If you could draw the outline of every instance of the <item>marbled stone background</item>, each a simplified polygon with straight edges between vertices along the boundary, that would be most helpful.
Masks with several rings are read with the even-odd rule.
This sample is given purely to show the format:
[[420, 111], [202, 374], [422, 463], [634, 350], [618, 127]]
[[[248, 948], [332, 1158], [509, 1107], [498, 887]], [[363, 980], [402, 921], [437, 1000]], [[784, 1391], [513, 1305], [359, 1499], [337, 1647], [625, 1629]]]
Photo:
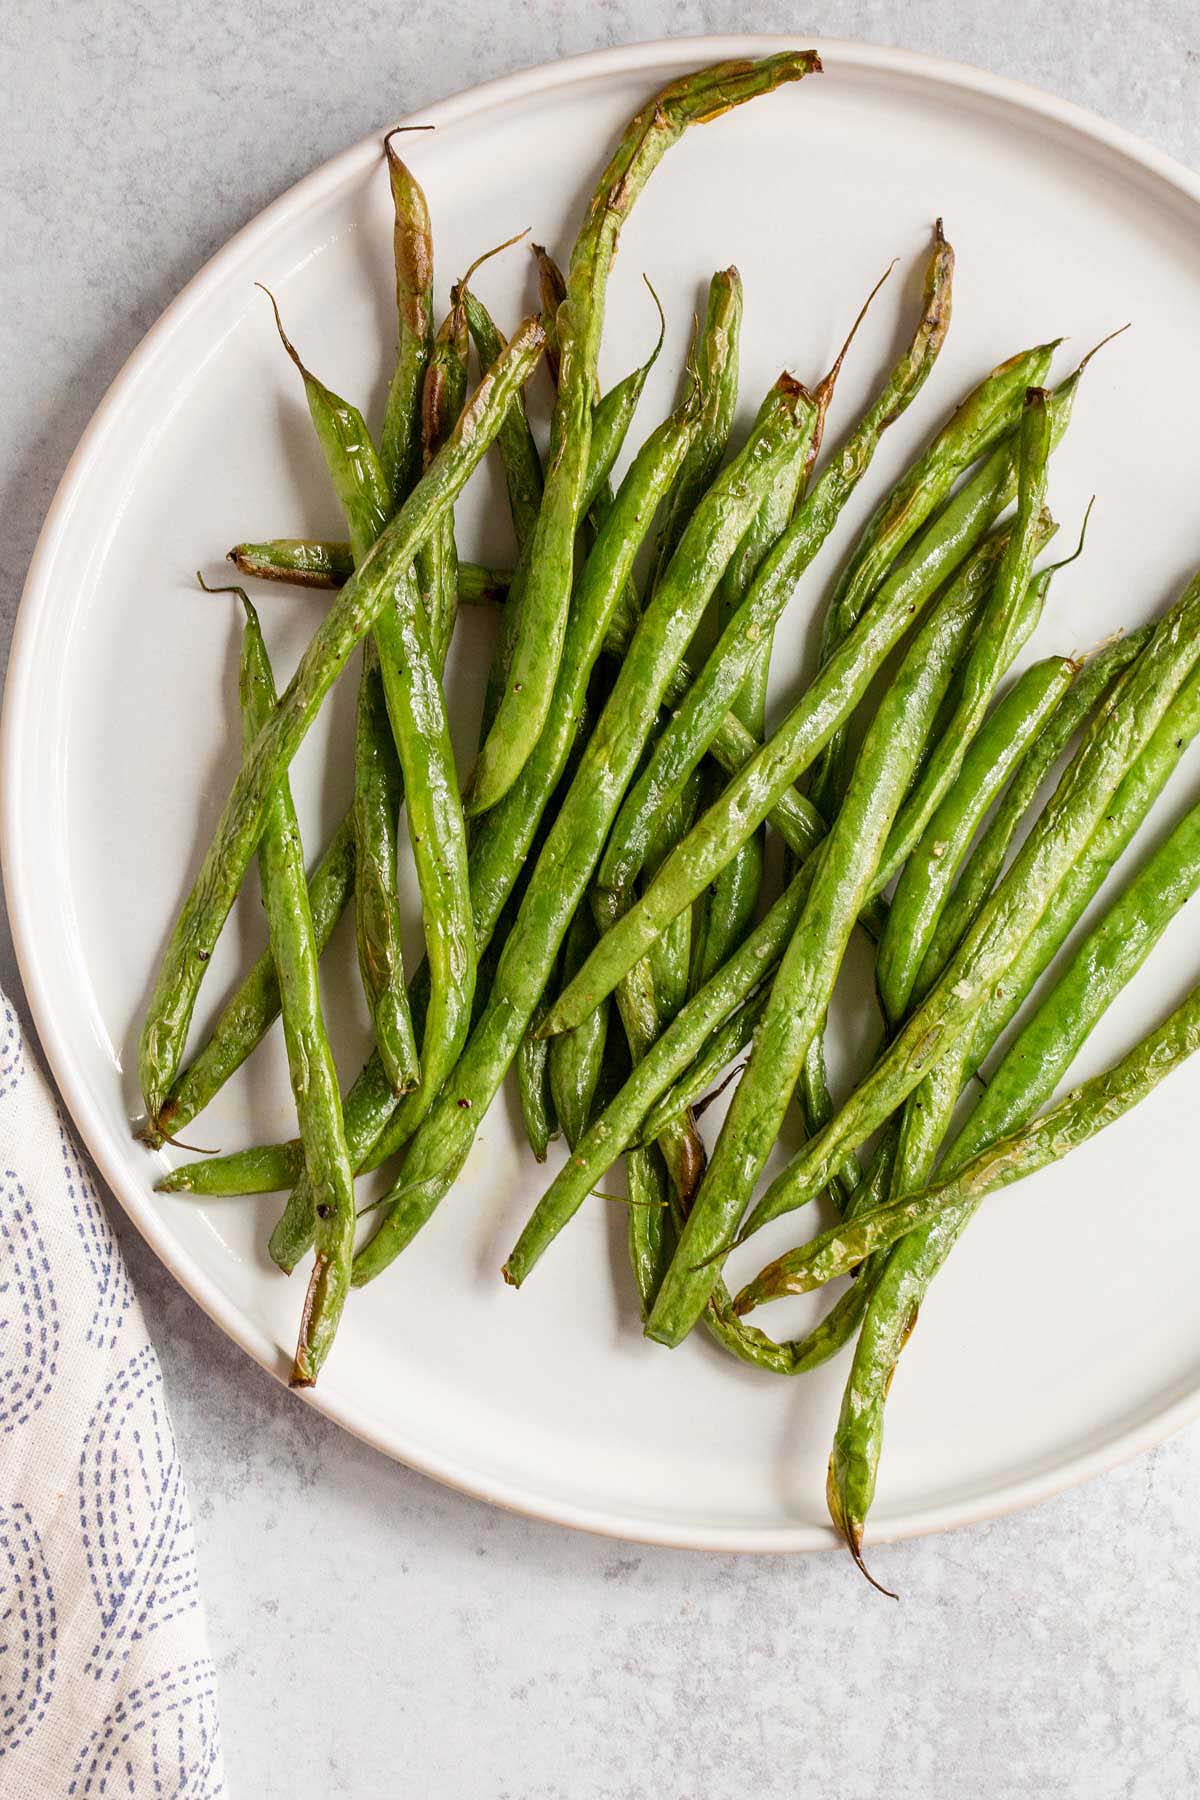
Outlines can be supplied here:
[[[879, 1572], [905, 1595], [899, 1607], [870, 1592], [839, 1558], [723, 1558], [620, 1546], [494, 1512], [392, 1465], [295, 1404], [218, 1334], [115, 1215], [161, 1353], [193, 1491], [234, 1800], [416, 1800], [724, 1800], [725, 1796], [867, 1800], [1184, 1799], [1200, 1787], [1200, 1431], [1023, 1516], [876, 1553]], [[564, 0], [514, 7], [309, 0], [7, 0], [0, 12], [5, 101], [0, 143], [0, 615], [5, 655], [26, 564], [46, 507], [79, 433], [123, 360], [175, 292], [227, 237], [302, 173], [384, 121], [479, 80], [562, 54], [665, 35], [756, 29], [891, 42], [984, 65], [1087, 104], [1200, 167], [1200, 14], [1189, 0], [1060, 0], [1052, 8], [1026, 0], [818, 0], [805, 9], [678, 0]], [[21, 1000], [5, 928], [0, 981]]]

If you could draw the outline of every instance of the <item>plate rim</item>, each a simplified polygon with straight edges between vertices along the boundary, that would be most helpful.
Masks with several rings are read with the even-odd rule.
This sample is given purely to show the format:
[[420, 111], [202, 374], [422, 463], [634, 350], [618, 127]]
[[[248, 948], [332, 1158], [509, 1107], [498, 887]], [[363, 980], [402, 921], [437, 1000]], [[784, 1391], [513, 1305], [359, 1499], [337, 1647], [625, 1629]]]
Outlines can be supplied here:
[[[51, 600], [56, 557], [76, 500], [122, 411], [191, 313], [231, 276], [253, 246], [359, 175], [380, 156], [378, 130], [313, 169], [249, 219], [194, 274], [133, 349], [101, 399], [61, 476], [35, 545], [14, 624], [0, 724], [0, 859], [18, 970], [46, 1063], [92, 1160], [125, 1213], [164, 1267], [230, 1340], [277, 1380], [282, 1377], [275, 1343], [184, 1251], [149, 1194], [133, 1181], [114, 1133], [91, 1101], [66, 1032], [60, 1029], [39, 961], [37, 926], [22, 872], [22, 804], [30, 786], [23, 778], [38, 629]], [[450, 126], [493, 109], [593, 79], [811, 46], [832, 64], [947, 88], [1037, 117], [1113, 152], [1200, 207], [1200, 175], [1134, 133], [1085, 108], [1026, 83], [934, 55], [853, 40], [795, 35], [746, 33], [658, 38], [539, 63], [466, 89], [396, 121]], [[546, 1496], [407, 1439], [352, 1396], [317, 1388], [296, 1396], [377, 1451], [466, 1495], [532, 1518], [634, 1543], [722, 1552], [782, 1552], [830, 1549], [838, 1542], [830, 1525], [686, 1524]], [[1071, 1488], [1150, 1448], [1200, 1416], [1199, 1380], [1194, 1387], [1115, 1430], [1102, 1444], [981, 1494], [912, 1510], [868, 1529], [867, 1543], [886, 1543], [964, 1526], [1016, 1511]]]

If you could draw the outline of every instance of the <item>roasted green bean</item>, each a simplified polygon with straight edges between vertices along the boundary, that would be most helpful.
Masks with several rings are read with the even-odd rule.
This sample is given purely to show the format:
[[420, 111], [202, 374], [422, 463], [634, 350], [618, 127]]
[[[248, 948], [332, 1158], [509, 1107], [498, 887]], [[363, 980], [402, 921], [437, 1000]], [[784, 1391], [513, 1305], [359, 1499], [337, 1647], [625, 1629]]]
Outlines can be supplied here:
[[[317, 1256], [306, 1299], [291, 1379], [293, 1386], [312, 1386], [332, 1344], [348, 1290], [355, 1224], [353, 1175], [345, 1140], [339, 1085], [321, 1008], [317, 957], [300, 835], [286, 775], [270, 799], [260, 847], [260, 877], [273, 957], [281, 993], [285, 1042], [307, 1173], [315, 1195]], [[255, 611], [244, 593], [237, 589], [246, 613], [240, 680], [244, 751], [249, 758], [264, 724], [276, 706], [275, 685]]]
[[484, 812], [498, 801], [514, 781], [539, 736], [550, 709], [569, 609], [575, 534], [584, 512], [584, 490], [607, 281], [621, 226], [659, 159], [691, 123], [707, 121], [743, 102], [821, 68], [816, 54], [789, 52], [753, 64], [729, 63], [694, 73], [668, 85], [632, 119], [599, 182], [573, 250], [567, 274], [567, 297], [558, 310], [556, 326], [561, 361], [546, 484], [521, 599], [520, 622], [505, 691], [473, 774], [469, 803], [472, 813]]
[[393, 147], [394, 132], [383, 139], [394, 211], [394, 255], [398, 342], [396, 367], [391, 381], [380, 440], [380, 455], [391, 497], [390, 511], [394, 511], [409, 493], [420, 471], [420, 416], [422, 391], [432, 340], [433, 239], [427, 204], [419, 184]]

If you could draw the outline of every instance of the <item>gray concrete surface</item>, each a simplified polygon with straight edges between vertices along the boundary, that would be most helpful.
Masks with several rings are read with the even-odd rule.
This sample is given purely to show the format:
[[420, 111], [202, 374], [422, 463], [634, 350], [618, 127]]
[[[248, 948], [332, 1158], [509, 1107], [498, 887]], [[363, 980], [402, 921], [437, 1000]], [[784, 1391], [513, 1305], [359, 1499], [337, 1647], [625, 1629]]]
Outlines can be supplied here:
[[[215, 1656], [222, 1674], [227, 1765], [234, 1800], [383, 1800], [718, 1800], [737, 1794], [846, 1800], [1017, 1800], [1025, 1795], [1177, 1800], [1200, 1786], [1200, 1431], [1026, 1515], [878, 1553], [879, 1572], [904, 1594], [899, 1607], [866, 1590], [840, 1558], [710, 1558], [601, 1542], [488, 1510], [389, 1463], [300, 1408], [228, 1344], [160, 1269], [118, 1213], [116, 1221], [161, 1354], [193, 1491]], [[10, 1], [0, 12], [6, 103], [0, 154], [3, 271], [0, 322], [0, 612], [5, 657], [24, 572], [44, 512], [75, 441], [120, 364], [171, 297], [223, 241], [299, 175], [382, 122], [489, 76], [588, 48], [673, 34], [756, 29], [856, 37], [945, 54], [1041, 85], [1098, 110], [1200, 167], [1200, 16], [1186, 0], [1100, 0], [854, 3], [703, 5], [692, 0], [404, 7], [352, 0], [331, 9], [309, 0]], [[0, 981], [21, 999], [5, 927]]]

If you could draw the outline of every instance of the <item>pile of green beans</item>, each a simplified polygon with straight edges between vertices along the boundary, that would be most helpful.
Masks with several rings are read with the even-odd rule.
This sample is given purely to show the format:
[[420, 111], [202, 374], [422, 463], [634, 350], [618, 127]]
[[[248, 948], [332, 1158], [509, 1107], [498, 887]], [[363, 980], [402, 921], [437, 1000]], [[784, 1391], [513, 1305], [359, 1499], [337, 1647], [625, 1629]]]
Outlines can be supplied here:
[[[785, 669], [786, 707], [770, 731], [765, 695], [777, 625], [798, 591], [816, 601], [822, 551], [882, 441], [933, 376], [952, 318], [955, 254], [938, 219], [907, 346], [829, 454], [822, 447], [838, 375], [867, 307], [823, 380], [781, 374], [746, 427], [737, 420], [745, 295], [736, 268], [713, 275], [673, 411], [634, 441], [631, 428], [665, 340], [602, 396], [597, 383], [607, 292], [622, 225], [661, 157], [689, 126], [821, 70], [809, 51], [715, 66], [673, 82], [631, 119], [596, 187], [565, 269], [535, 244], [538, 308], [507, 339], [466, 272], [436, 329], [433, 228], [421, 186], [388, 135], [384, 154], [395, 219], [396, 355], [380, 429], [310, 372], [275, 320], [299, 377], [347, 535], [249, 537], [228, 554], [243, 577], [308, 590], [326, 611], [281, 696], [256, 610], [241, 594], [240, 772], [164, 952], [138, 1043], [146, 1146], [174, 1144], [281, 1018], [298, 1135], [180, 1164], [157, 1181], [165, 1194], [285, 1194], [268, 1248], [285, 1274], [313, 1254], [291, 1379], [315, 1382], [350, 1296], [398, 1258], [451, 1190], [510, 1070], [532, 1156], [551, 1173], [501, 1271], [517, 1289], [623, 1158], [629, 1269], [648, 1340], [674, 1348], [699, 1324], [723, 1352], [765, 1373], [796, 1377], [854, 1346], [827, 1477], [830, 1515], [859, 1566], [879, 1469], [887, 1391], [928, 1287], [984, 1197], [1059, 1158], [1127, 1111], [1200, 1045], [1200, 986], [1108, 1070], [1045, 1109], [1102, 1015], [1200, 884], [1200, 804], [1192, 802], [1059, 963], [1055, 961], [1200, 731], [1200, 575], [1163, 616], [1085, 655], [1023, 648], [1058, 613], [1056, 565], [1035, 567], [1055, 527], [1046, 502], [1089, 358], [1049, 388], [1056, 339], [1011, 355], [977, 383], [878, 502], [823, 599], [815, 670]], [[351, 806], [307, 875], [288, 772], [302, 739], [358, 646]], [[270, 940], [185, 1064], [189, 1028], [206, 967], [255, 854]], [[495, 633], [473, 769], [456, 766], [442, 675], [460, 604], [490, 607]], [[872, 943], [879, 1019], [844, 1099], [830, 1094], [824, 1038], [856, 925]], [[319, 962], [350, 906], [371, 1052], [343, 1093], [331, 1050]], [[513, 537], [506, 569], [463, 556], [454, 503], [494, 443]], [[760, 1227], [825, 1194], [835, 1220], [729, 1293], [721, 1264]], [[778, 1342], [748, 1318], [759, 1306], [854, 1277], [805, 1337]], [[425, 959], [407, 970], [401, 950], [401, 856], [415, 869]], [[524, 389], [544, 353], [555, 397], [544, 443]], [[379, 1199], [356, 1209], [355, 1176], [386, 1168]], [[722, 1122], [706, 1147], [699, 1121], [731, 1086]], [[762, 1193], [755, 1189], [784, 1134], [792, 1154]]]

